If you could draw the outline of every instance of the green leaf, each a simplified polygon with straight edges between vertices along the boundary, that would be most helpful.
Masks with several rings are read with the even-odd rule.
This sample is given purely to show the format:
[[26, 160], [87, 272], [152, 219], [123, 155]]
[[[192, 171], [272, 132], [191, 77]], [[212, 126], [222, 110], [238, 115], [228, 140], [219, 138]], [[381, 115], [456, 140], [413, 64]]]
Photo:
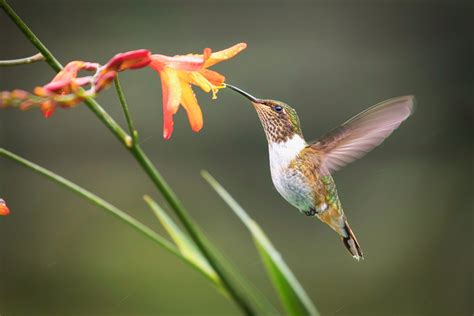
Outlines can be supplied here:
[[72, 192], [85, 199], [107, 212], [136, 230], [156, 243], [160, 246], [174, 255], [178, 258], [198, 271], [208, 277], [206, 273], [192, 261], [185, 257], [180, 250], [172, 243], [162, 236], [158, 234], [150, 228], [120, 209], [91, 192], [85, 189], [65, 178], [53, 172], [23, 158], [3, 148], [0, 148], [0, 157], [4, 157], [35, 172], [60, 185], [66, 188]]
[[210, 243], [208, 238], [203, 232], [203, 236], [202, 236], [208, 245], [208, 250], [212, 253], [213, 257], [217, 259], [222, 265], [229, 278], [233, 282], [241, 289], [256, 308], [256, 315], [279, 315], [281, 314], [278, 310], [260, 290], [241, 273], [229, 259], [211, 243]]
[[254, 241], [269, 275], [277, 291], [286, 310], [289, 315], [319, 315], [318, 311], [305, 291], [294, 275], [284, 261], [282, 257], [272, 244], [261, 228], [231, 196], [208, 172], [202, 170], [202, 175], [206, 180], [228, 205], [246, 226], [252, 235]]
[[219, 277], [199, 250], [195, 244], [178, 226], [173, 220], [151, 197], [145, 195], [144, 199], [161, 223], [175, 243], [179, 249], [182, 255], [197, 267], [212, 281], [220, 287], [222, 286]]
[[[195, 244], [186, 233], [182, 231], [169, 215], [150, 197], [145, 194], [144, 199], [150, 207], [168, 233], [175, 243], [184, 258], [189, 261], [216, 285], [226, 297], [228, 295], [227, 291], [223, 287], [220, 279]], [[242, 276], [222, 254], [207, 241], [209, 246], [208, 251], [212, 252], [214, 257], [218, 259], [226, 270], [232, 281], [239, 285], [241, 288], [255, 305], [259, 313], [267, 315], [274, 315], [278, 314], [277, 309], [247, 280]], [[203, 238], [207, 238], [203, 234]]]

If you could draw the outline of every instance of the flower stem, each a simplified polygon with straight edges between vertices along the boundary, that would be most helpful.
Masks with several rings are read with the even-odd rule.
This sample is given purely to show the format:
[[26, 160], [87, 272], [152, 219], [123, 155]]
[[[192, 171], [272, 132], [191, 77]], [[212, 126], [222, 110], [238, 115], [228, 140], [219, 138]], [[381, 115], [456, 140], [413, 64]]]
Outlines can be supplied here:
[[101, 208], [144, 235], [159, 245], [202, 274], [208, 279], [215, 284], [218, 289], [222, 289], [219, 280], [213, 278], [195, 262], [185, 257], [176, 246], [165, 238], [158, 234], [150, 228], [110, 203], [67, 179], [47, 169], [25, 159], [3, 148], [0, 148], [0, 155], [17, 163], [61, 185], [76, 194], [84, 198], [93, 204]]
[[122, 87], [120, 83], [119, 77], [117, 74], [114, 81], [116, 90], [124, 113], [130, 133], [132, 136], [133, 141], [135, 144], [138, 143], [138, 133], [134, 126], [132, 119], [130, 115], [128, 104], [125, 97]]
[[131, 137], [121, 128], [118, 124], [100, 105], [95, 99], [89, 97], [84, 100], [84, 102], [88, 107], [101, 121], [113, 134], [123, 145], [129, 149], [131, 148], [132, 142], [130, 142]]
[[37, 47], [40, 52], [44, 57], [50, 66], [56, 71], [62, 70], [62, 65], [55, 58], [47, 48], [35, 35], [16, 13], [10, 5], [4, 0], [0, 0], [0, 6], [10, 18], [18, 27], [22, 32], [35, 47]]
[[17, 163], [61, 185], [92, 203], [101, 208], [145, 235], [152, 240], [157, 243], [170, 252], [179, 257], [183, 257], [182, 256], [178, 249], [169, 241], [156, 233], [148, 227], [126, 213], [105, 200], [65, 178], [57, 174], [23, 158], [3, 148], [0, 148], [0, 155]]
[[20, 65], [33, 63], [38, 61], [42, 61], [45, 60], [44, 56], [40, 53], [38, 53], [32, 56], [18, 59], [8, 60], [0, 60], [0, 67], [9, 66], [15, 66]]
[[[252, 308], [245, 298], [242, 296], [234, 285], [218, 258], [212, 252], [212, 246], [208, 244], [207, 240], [184, 207], [174, 192], [151, 162], [138, 143], [134, 143], [128, 148], [137, 161], [173, 210], [196, 245], [203, 255], [220, 278], [224, 287], [245, 314], [250, 315], [255, 314]], [[101, 107], [96, 102], [96, 104], [88, 104], [93, 111], [98, 114], [108, 114], [100, 111]], [[104, 122], [109, 122], [106, 118], [98, 117]], [[113, 132], [113, 127], [105, 123], [110, 128]], [[96, 109], [95, 105], [100, 107]]]
[[[84, 101], [93, 112], [132, 154], [145, 172], [152, 181], [174, 211], [197, 246], [212, 267], [219, 276], [224, 287], [235, 302], [240, 308], [244, 314], [249, 315], [255, 314], [250, 304], [237, 288], [217, 258], [210, 249], [212, 249], [178, 198], [156, 169], [149, 159], [137, 143], [130, 142], [130, 137], [100, 105], [100, 104], [88, 96]], [[43, 55], [46, 59], [46, 61], [55, 71], [60, 71], [63, 67], [54, 56], [35, 35], [8, 4], [5, 0], [0, 0], [0, 6], [30, 41]]]

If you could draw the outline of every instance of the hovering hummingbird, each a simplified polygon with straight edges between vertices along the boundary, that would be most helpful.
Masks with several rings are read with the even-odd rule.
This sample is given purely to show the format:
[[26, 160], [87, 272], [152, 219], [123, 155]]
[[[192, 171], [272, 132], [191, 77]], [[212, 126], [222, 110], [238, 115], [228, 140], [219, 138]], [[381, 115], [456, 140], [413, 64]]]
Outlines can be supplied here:
[[339, 234], [344, 245], [353, 257], [358, 260], [363, 259], [363, 253], [343, 211], [331, 173], [338, 170], [349, 163], [361, 157], [380, 144], [406, 119], [411, 115], [414, 109], [414, 96], [403, 96], [387, 100], [375, 105], [360, 113], [326, 134], [316, 141], [308, 143], [304, 138], [296, 111], [287, 104], [279, 101], [264, 99], [259, 99], [232, 85], [225, 84], [231, 89], [241, 94], [251, 101], [260, 119], [268, 142], [271, 173], [273, 184], [282, 197], [301, 212], [308, 216], [317, 217]]

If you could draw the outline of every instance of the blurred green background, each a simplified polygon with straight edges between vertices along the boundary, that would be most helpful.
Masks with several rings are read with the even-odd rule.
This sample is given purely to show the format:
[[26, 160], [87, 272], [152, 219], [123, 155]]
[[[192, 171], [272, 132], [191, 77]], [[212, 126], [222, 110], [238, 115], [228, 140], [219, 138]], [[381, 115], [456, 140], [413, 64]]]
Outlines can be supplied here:
[[[256, 114], [247, 101], [230, 91], [221, 91], [217, 101], [197, 90], [206, 125], [200, 134], [191, 132], [183, 109], [176, 115], [174, 136], [167, 142], [162, 139], [161, 91], [159, 77], [149, 69], [122, 74], [121, 78], [144, 147], [194, 217], [228, 257], [278, 305], [278, 301], [246, 229], [198, 174], [204, 168], [216, 177], [251, 214], [260, 223], [324, 315], [472, 315], [472, 87], [472, 35], [473, 7], [455, 2], [391, 1], [351, 3], [345, 1], [306, 3], [301, 2], [171, 1], [11, 1], [12, 6], [62, 62], [79, 59], [103, 63], [116, 53], [144, 47], [163, 54], [201, 52], [204, 46], [219, 50], [241, 41], [248, 42], [248, 49], [233, 60], [214, 68], [226, 74], [228, 81], [258, 96], [286, 101], [298, 110], [306, 138], [313, 139], [370, 105], [395, 96], [413, 94], [417, 96], [418, 110], [381, 147], [335, 175], [342, 203], [367, 259], [359, 264], [348, 255], [335, 233], [317, 221], [301, 215], [281, 198], [271, 184], [266, 141]], [[8, 161], [0, 159], [0, 196], [7, 200], [13, 214], [0, 220], [0, 315], [237, 315], [239, 310], [207, 284], [203, 277], [128, 227], [69, 192]], [[156, 192], [130, 156], [84, 105], [71, 110], [59, 110], [47, 121], [36, 111], [3, 110], [0, 114], [0, 145], [69, 178], [123, 208], [158, 231], [163, 231], [140, 197]], [[0, 90], [31, 89], [50, 80], [54, 74], [44, 62], [1, 70]], [[0, 11], [0, 59], [26, 57], [37, 52]], [[119, 122], [125, 123], [112, 88], [98, 99]]]

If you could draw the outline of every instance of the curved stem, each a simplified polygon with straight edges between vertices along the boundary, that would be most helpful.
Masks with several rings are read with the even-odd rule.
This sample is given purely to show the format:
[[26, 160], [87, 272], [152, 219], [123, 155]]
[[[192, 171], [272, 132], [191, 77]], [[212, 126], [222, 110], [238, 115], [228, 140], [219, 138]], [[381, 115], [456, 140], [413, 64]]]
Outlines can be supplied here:
[[32, 56], [18, 59], [8, 60], [0, 60], [0, 67], [9, 66], [14, 66], [28, 64], [36, 62], [45, 60], [44, 56], [40, 53], [38, 53]]
[[[238, 290], [222, 266], [217, 257], [213, 255], [210, 246], [191, 218], [179, 199], [162, 177], [137, 143], [130, 142], [130, 137], [100, 105], [97, 101], [89, 97], [83, 100], [93, 112], [127, 149], [131, 152], [142, 168], [164, 197], [176, 214], [189, 234], [211, 266], [220, 277], [222, 284], [234, 301], [237, 304], [244, 314], [249, 315], [255, 314], [250, 304], [244, 296]], [[57, 71], [61, 70], [62, 66], [50, 51], [44, 45], [6, 2], [6, 0], [0, 0], [0, 6], [31, 42], [43, 55], [50, 66]]]
[[117, 93], [118, 96], [126, 119], [129, 130], [129, 131], [132, 136], [133, 141], [135, 144], [138, 143], [138, 133], [133, 124], [133, 122], [129, 111], [128, 104], [125, 97], [121, 84], [120, 83], [119, 76], [118, 74], [115, 78], [114, 82]]
[[158, 234], [150, 228], [110, 203], [67, 179], [47, 169], [25, 159], [3, 148], [0, 148], [0, 155], [41, 175], [66, 188], [72, 192], [84, 198], [93, 204], [101, 208], [118, 219], [127, 224], [153, 241], [180, 259], [194, 268], [209, 279], [215, 283], [216, 281], [214, 280], [198, 266], [195, 263], [184, 257], [177, 247], [165, 238]]

